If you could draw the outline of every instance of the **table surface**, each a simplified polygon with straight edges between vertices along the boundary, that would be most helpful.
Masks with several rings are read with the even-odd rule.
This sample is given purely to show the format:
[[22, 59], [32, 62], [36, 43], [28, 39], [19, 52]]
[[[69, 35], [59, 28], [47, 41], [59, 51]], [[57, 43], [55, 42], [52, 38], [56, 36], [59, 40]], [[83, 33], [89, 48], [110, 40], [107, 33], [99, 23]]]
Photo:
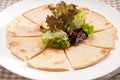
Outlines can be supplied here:
[[[15, 74], [7, 70], [1, 66], [0, 67], [0, 80], [31, 80], [26, 78], [25, 78]], [[95, 80], [120, 80], [120, 68], [118, 68], [118, 69], [111, 73], [98, 79]], [[19, 1], [22, 1], [20, 0], [0, 0], [0, 12], [4, 9], [13, 4]], [[98, 0], [105, 3], [115, 8], [119, 11], [120, 11], [120, 0]]]

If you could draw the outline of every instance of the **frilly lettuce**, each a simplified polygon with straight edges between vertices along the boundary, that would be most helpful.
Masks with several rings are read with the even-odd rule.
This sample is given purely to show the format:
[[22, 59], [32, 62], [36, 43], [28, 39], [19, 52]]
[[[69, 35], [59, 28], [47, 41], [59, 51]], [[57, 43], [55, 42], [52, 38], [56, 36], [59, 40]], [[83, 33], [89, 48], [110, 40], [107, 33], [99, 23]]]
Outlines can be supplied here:
[[40, 42], [40, 47], [43, 48], [52, 47], [62, 49], [66, 48], [70, 46], [70, 43], [69, 43], [67, 35], [64, 31], [60, 30], [56, 32], [47, 31], [47, 32], [43, 34], [42, 38], [42, 42]]
[[60, 1], [62, 2], [55, 5], [57, 6], [53, 7], [50, 6], [48, 7], [52, 14], [51, 16], [48, 15], [46, 19], [46, 21], [48, 28], [44, 28], [43, 30], [44, 34], [42, 36], [42, 41], [40, 43], [40, 47], [43, 48], [52, 47], [56, 48], [63, 49], [67, 48], [73, 45], [75, 45], [83, 41], [89, 37], [93, 35], [94, 31], [94, 29], [93, 25], [89, 25], [89, 24], [85, 22], [84, 13], [85, 12], [81, 9], [77, 9], [77, 6], [73, 4], [69, 4], [69, 5], [62, 1]]
[[89, 24], [85, 22], [84, 15], [84, 11], [81, 9], [79, 13], [76, 15], [74, 20], [73, 21], [76, 26], [76, 28], [82, 28], [87, 34], [89, 38], [92, 34], [93, 36], [94, 30], [94, 29], [93, 25], [89, 25]]

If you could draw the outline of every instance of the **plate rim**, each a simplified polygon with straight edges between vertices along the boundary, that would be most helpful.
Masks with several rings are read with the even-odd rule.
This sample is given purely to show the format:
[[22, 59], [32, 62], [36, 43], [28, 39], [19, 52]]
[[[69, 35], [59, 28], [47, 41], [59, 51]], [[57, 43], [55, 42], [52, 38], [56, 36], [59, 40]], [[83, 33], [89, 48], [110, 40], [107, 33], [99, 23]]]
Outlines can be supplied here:
[[[27, 2], [27, 0], [22, 0], [24, 1], [21, 1], [13, 5], [6, 9], [2, 12], [1, 11], [0, 15], [5, 13], [6, 12], [13, 8], [14, 6], [21, 5], [23, 3]], [[1, 65], [12, 72], [21, 76], [33, 79], [35, 78], [31, 78], [29, 75], [29, 77], [25, 75], [20, 74], [15, 71], [12, 70], [5, 66], [4, 63], [0, 63], [0, 65]], [[106, 6], [110, 8], [110, 9], [115, 11], [117, 15], [118, 13], [120, 15], [120, 13], [111, 7], [105, 4], [100, 2], [101, 4]], [[116, 70], [114, 69], [111, 71], [109, 71], [109, 73], [113, 71]], [[104, 76], [102, 75], [100, 76], [99, 74], [99, 77]], [[95, 4], [98, 4], [96, 1]], [[72, 0], [67, 0], [70, 1]], [[30, 0], [32, 1], [34, 0]], [[37, 0], [39, 1], [41, 0]], [[0, 28], [2, 28], [1, 26]], [[106, 75], [105, 73], [104, 75]], [[93, 0], [93, 1], [94, 1], [95, 0]], [[2, 16], [0, 16], [0, 17], [1, 17]], [[12, 18], [11, 17], [11, 19], [12, 19]], [[93, 79], [93, 78], [92, 77], [92, 79]], [[57, 80], [58, 80], [58, 79], [57, 78]], [[63, 78], [63, 80], [64, 80], [64, 79]], [[119, 17], [120, 17], [120, 16], [119, 16]]]

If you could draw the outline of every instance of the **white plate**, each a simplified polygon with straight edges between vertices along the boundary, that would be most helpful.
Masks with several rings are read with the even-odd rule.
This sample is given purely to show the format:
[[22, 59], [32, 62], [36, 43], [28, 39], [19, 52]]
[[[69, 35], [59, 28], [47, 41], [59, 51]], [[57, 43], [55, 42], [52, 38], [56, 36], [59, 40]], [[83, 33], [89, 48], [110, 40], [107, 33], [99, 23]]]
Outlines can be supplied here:
[[[109, 73], [116, 69], [120, 66], [120, 46], [120, 40], [117, 41], [115, 50], [111, 52], [111, 54], [108, 58], [101, 62], [91, 67], [86, 68], [74, 71], [58, 72], [50, 72], [39, 70], [33, 69], [26, 66], [26, 64], [21, 61], [11, 54], [7, 48], [6, 45], [5, 40], [6, 42], [5, 33], [5, 25], [8, 23], [20, 14], [32, 8], [49, 3], [56, 3], [60, 1], [60, 0], [25, 0], [26, 1], [22, 1], [14, 5], [13, 5], [2, 12], [0, 14], [0, 29], [1, 27], [0, 34], [0, 64], [7, 69], [15, 73], [28, 78], [32, 79], [49, 80], [83, 80], [94, 79], [100, 77]], [[114, 9], [109, 6], [106, 5], [102, 3], [92, 0], [65, 0], [65, 2], [72, 3], [74, 3], [81, 6], [85, 6], [90, 8], [90, 9], [94, 10], [103, 15], [113, 24], [117, 27], [118, 31], [119, 33], [120, 28], [120, 13]], [[118, 38], [120, 38], [120, 36], [118, 32]]]

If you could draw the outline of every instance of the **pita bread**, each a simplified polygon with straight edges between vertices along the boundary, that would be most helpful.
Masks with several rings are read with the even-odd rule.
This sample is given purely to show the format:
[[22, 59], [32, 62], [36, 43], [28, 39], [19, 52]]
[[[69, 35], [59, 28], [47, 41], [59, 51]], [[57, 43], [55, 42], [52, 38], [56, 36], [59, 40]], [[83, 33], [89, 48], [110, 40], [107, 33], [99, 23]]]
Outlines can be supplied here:
[[105, 58], [109, 55], [110, 49], [98, 48], [89, 46], [87, 45], [81, 44], [77, 46], [73, 46], [65, 50], [69, 60], [73, 68], [76, 69], [87, 67], [95, 64], [99, 62]]
[[49, 49], [51, 48], [47, 49], [40, 54], [35, 57], [32, 59], [28, 61], [28, 66], [39, 69], [51, 71], [61, 71], [68, 70], [67, 58], [66, 57], [63, 50], [55, 49]]
[[89, 45], [98, 47], [109, 48], [114, 48], [116, 36], [117, 34], [116, 28], [114, 27], [107, 29], [106, 30], [94, 33], [93, 36], [85, 40], [83, 43]]
[[22, 16], [17, 17], [14, 21], [13, 21], [9, 24], [7, 25], [6, 32], [7, 36], [38, 36], [42, 35], [42, 30], [41, 32], [40, 26], [37, 25], [33, 23], [27, 19]]
[[31, 58], [36, 55], [43, 50], [41, 48], [40, 50], [39, 43], [41, 39], [40, 37], [7, 37], [7, 45], [11, 52], [12, 53], [17, 57], [24, 61], [25, 61]]
[[46, 27], [47, 26], [46, 19], [47, 15], [52, 15], [52, 14], [48, 8], [48, 6], [53, 6], [53, 4], [49, 4], [51, 5], [47, 5], [41, 6], [37, 8], [32, 9], [24, 13], [23, 16], [30, 20], [31, 21], [39, 25], [40, 26]]
[[94, 29], [95, 33], [96, 31], [100, 31], [106, 29], [113, 27], [113, 25], [109, 22], [108, 21], [105, 17], [93, 11], [89, 11], [86, 15], [85, 13], [85, 22], [91, 24], [89, 25], [94, 25]]

